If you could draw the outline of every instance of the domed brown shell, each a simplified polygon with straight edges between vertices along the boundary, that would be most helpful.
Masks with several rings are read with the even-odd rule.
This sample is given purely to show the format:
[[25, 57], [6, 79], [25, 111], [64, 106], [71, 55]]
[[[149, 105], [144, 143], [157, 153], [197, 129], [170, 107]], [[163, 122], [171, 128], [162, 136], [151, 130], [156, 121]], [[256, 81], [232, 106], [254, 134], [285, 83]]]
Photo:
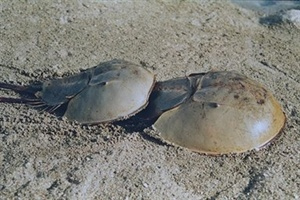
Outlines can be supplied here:
[[67, 107], [64, 111], [64, 115], [68, 120], [75, 121], [84, 124], [94, 124], [104, 122], [108, 122], [125, 119], [135, 114], [143, 109], [147, 106], [149, 97], [155, 82], [155, 75], [141, 66], [135, 64], [124, 60], [115, 59], [100, 64], [72, 76], [58, 79], [49, 80], [26, 86], [22, 86], [4, 83], [0, 83], [0, 88], [9, 89], [22, 94], [26, 94], [32, 96], [31, 98], [12, 98], [0, 97], [0, 102], [13, 103], [22, 103], [42, 108], [52, 113], [60, 107]]
[[[190, 149], [194, 151], [209, 154], [215, 154], [238, 153], [247, 151], [253, 149], [258, 149], [272, 140], [280, 131], [284, 125], [285, 121], [285, 116], [280, 105], [270, 92], [268, 91], [258, 83], [234, 71], [226, 72], [209, 72], [205, 74], [194, 74], [184, 79], [188, 79], [189, 84], [193, 91], [185, 101], [179, 105], [163, 113], [154, 124], [154, 128], [160, 132], [160, 138], [164, 141]], [[156, 88], [156, 92], [164, 93], [164, 90], [168, 90], [163, 85], [171, 85], [172, 80], [167, 83], [160, 83], [160, 89]], [[166, 101], [169, 96], [165, 96]], [[164, 99], [160, 99], [160, 104]]]
[[[138, 112], [147, 106], [149, 97], [155, 81], [154, 75], [146, 69], [138, 65], [122, 60], [113, 60], [101, 64], [87, 71], [89, 75], [89, 79], [81, 91], [69, 100], [67, 109], [64, 115], [70, 120], [79, 122], [83, 124], [93, 124], [103, 122], [108, 122], [116, 120], [120, 120], [131, 116]], [[82, 79], [77, 80], [82, 82]]]

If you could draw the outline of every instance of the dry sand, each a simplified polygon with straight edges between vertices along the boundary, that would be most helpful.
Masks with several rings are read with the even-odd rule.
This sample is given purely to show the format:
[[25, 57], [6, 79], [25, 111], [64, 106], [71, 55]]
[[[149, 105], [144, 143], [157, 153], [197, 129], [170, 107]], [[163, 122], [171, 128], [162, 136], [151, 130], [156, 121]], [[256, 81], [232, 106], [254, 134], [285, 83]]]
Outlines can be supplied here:
[[[158, 80], [165, 80], [173, 77], [186, 75], [193, 72], [204, 72], [210, 70], [236, 70], [265, 85], [280, 102], [287, 116], [287, 122], [281, 137], [272, 144], [260, 151], [252, 151], [243, 154], [213, 157], [191, 152], [187, 150], [161, 144], [145, 135], [145, 131], [129, 131], [120, 125], [112, 124], [92, 126], [83, 126], [60, 119], [50, 114], [21, 105], [0, 104], [0, 199], [299, 199], [300, 175], [299, 163], [300, 113], [300, 30], [287, 23], [271, 27], [260, 25], [258, 13], [244, 9], [225, 1], [204, 1], [196, 2], [174, 1], [142, 1], [117, 3], [110, 1], [59, 1], [48, 3], [50, 1], [17, 1], [1, 0], [0, 31], [0, 81], [22, 84], [27, 84], [32, 80], [41, 80], [78, 72], [102, 62], [116, 58], [144, 64], [156, 74]], [[13, 92], [0, 90], [0, 96], [14, 96]]]

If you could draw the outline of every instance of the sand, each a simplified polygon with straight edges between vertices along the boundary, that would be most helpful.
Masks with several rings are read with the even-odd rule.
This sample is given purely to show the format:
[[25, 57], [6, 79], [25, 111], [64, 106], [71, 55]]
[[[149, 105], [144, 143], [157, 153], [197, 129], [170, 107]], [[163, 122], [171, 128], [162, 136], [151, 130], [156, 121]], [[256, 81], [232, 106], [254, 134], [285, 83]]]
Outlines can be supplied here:
[[[22, 105], [0, 103], [0, 199], [299, 199], [300, 171], [299, 167], [300, 155], [299, 135], [300, 129], [300, 30], [288, 23], [271, 26], [261, 24], [259, 15], [253, 11], [242, 8], [227, 1], [203, 1], [197, 2], [175, 1], [137, 1], [133, 2], [103, 1], [37, 1], [17, 1], [3, 0], [0, 5], [1, 9], [0, 20], [1, 27], [0, 52], [0, 81], [25, 85], [34, 80], [43, 80], [75, 73], [111, 59], [117, 58], [143, 64], [155, 73], [158, 81], [197, 72], [205, 72], [211, 70], [236, 70], [261, 83], [273, 93], [282, 106], [287, 117], [287, 122], [280, 138], [270, 145], [260, 151], [252, 151], [236, 155], [227, 155], [215, 157], [194, 153], [189, 150], [162, 144], [145, 135], [147, 131], [151, 131], [151, 127], [141, 130], [128, 129], [119, 124], [103, 124], [92, 126], [83, 126], [60, 119], [50, 113], [44, 112]], [[0, 90], [0, 96], [17, 96], [13, 92]]]

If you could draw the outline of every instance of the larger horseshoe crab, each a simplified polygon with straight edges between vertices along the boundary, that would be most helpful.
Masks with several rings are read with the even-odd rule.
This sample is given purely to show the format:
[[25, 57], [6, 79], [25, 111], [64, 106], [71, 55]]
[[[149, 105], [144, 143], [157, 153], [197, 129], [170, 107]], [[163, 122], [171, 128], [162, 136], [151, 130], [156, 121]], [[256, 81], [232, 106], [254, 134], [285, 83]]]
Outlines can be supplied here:
[[13, 102], [29, 104], [35, 106], [46, 106], [48, 110], [52, 111], [67, 103], [67, 107], [64, 116], [71, 121], [76, 121], [83, 124], [94, 124], [102, 122], [108, 122], [123, 119], [133, 115], [141, 110], [147, 105], [149, 96], [155, 82], [153, 74], [146, 69], [130, 62], [116, 59], [108, 62], [101, 63], [97, 66], [70, 77], [46, 81], [36, 85], [24, 86], [17, 86], [4, 83], [0, 83], [0, 88], [5, 88], [20, 92], [30, 93], [34, 95], [34, 99], [26, 99], [0, 98], [0, 102]]
[[157, 83], [151, 96], [147, 111], [151, 117], [159, 116], [157, 120], [154, 124], [154, 128], [158, 130], [159, 134], [155, 136], [166, 142], [184, 147], [200, 153], [211, 154], [241, 153], [253, 149], [258, 149], [271, 141], [280, 131], [284, 125], [285, 121], [285, 116], [279, 104], [269, 91], [268, 91], [258, 83], [236, 72], [232, 71], [222, 72], [213, 72], [194, 74], [187, 77], [179, 78]]

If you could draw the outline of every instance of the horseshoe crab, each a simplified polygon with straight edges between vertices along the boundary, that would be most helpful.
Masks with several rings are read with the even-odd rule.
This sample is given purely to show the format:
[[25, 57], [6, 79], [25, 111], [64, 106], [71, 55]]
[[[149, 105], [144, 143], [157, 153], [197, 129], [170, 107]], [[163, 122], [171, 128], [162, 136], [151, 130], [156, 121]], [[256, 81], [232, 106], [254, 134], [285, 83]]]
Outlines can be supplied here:
[[97, 66], [70, 77], [47, 81], [27, 86], [22, 86], [0, 83], [0, 88], [10, 89], [17, 92], [31, 94], [34, 98], [10, 98], [0, 97], [0, 102], [17, 103], [24, 103], [34, 106], [43, 107], [52, 112], [66, 104], [64, 115], [70, 120], [85, 124], [93, 124], [123, 119], [132, 116], [145, 108], [141, 116], [151, 119], [157, 119], [153, 126], [159, 133], [155, 137], [172, 144], [187, 148], [200, 153], [213, 154], [239, 153], [254, 149], [258, 149], [267, 144], [278, 135], [285, 122], [285, 116], [279, 104], [269, 91], [258, 83], [234, 71], [224, 71], [192, 74], [187, 77], [178, 78], [156, 83], [154, 87], [155, 78], [153, 74], [147, 70], [132, 63], [121, 60], [114, 60], [102, 63]]
[[28, 99], [22, 98], [18, 99], [1, 97], [0, 102], [23, 103], [34, 106], [45, 107], [51, 112], [67, 103], [67, 107], [64, 116], [71, 121], [77, 121], [83, 124], [93, 124], [97, 123], [123, 119], [133, 115], [143, 109], [148, 103], [148, 99], [153, 87], [155, 81], [152, 73], [146, 69], [130, 62], [115, 59], [111, 61], [102, 63], [92, 68], [70, 77], [59, 79], [46, 81], [37, 85], [21, 86], [12, 85], [4, 83], [0, 83], [0, 88], [10, 89], [20, 93], [28, 93], [33, 95], [34, 99]]
[[248, 78], [233, 71], [221, 71], [219, 72], [213, 72], [193, 74], [187, 77], [174, 79], [157, 83], [150, 97], [150, 102], [146, 110], [150, 117], [159, 117], [153, 126], [158, 131], [158, 135], [153, 135], [166, 142], [181, 146], [200, 153], [211, 154], [241, 153], [253, 149], [258, 149], [270, 142], [280, 131], [284, 125], [285, 121], [285, 116], [279, 104], [269, 91], [268, 91], [258, 83]]

